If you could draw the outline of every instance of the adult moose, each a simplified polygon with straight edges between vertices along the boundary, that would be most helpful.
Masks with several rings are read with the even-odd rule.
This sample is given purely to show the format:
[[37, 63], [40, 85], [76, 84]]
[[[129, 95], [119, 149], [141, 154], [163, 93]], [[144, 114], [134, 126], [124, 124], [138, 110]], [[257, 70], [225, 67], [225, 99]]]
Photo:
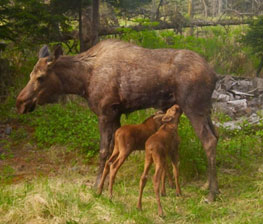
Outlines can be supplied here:
[[26, 113], [34, 110], [36, 103], [41, 105], [51, 101], [60, 94], [77, 94], [87, 99], [90, 109], [98, 116], [100, 135], [100, 162], [96, 184], [100, 179], [106, 160], [113, 148], [115, 130], [120, 127], [120, 117], [122, 113], [127, 113], [140, 109], [152, 107], [165, 110], [177, 103], [189, 119], [206, 152], [208, 163], [208, 176], [210, 192], [208, 196], [208, 201], [214, 201], [218, 188], [216, 173], [216, 153], [217, 137], [210, 117], [211, 97], [216, 81], [215, 73], [204, 59], [194, 52], [187, 50], [161, 49], [147, 49], [128, 43], [116, 40], [105, 40], [83, 53], [73, 56], [62, 56], [62, 48], [57, 48], [51, 57], [46, 45], [39, 51], [39, 59], [30, 75], [30, 79], [28, 83], [20, 93], [17, 98], [16, 106], [19, 113]]

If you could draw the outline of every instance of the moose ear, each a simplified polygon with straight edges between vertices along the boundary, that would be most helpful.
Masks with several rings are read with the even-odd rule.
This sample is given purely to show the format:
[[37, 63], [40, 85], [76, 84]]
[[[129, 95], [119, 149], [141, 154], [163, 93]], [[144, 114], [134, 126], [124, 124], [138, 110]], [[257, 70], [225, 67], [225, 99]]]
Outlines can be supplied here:
[[63, 55], [63, 51], [61, 45], [57, 45], [54, 52], [54, 56], [55, 60], [60, 56]]
[[56, 61], [59, 57], [59, 56], [63, 55], [63, 51], [61, 45], [58, 45], [55, 47], [54, 54], [53, 56], [49, 56], [48, 60], [47, 61], [47, 65], [50, 67], [54, 65]]
[[38, 57], [41, 58], [47, 57], [50, 56], [49, 50], [47, 45], [44, 45], [39, 51]]

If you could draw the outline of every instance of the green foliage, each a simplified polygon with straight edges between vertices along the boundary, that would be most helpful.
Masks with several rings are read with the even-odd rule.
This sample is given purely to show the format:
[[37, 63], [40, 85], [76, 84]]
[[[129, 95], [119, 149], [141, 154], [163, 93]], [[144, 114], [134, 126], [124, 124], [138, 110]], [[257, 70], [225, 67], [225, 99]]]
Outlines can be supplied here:
[[50, 42], [56, 40], [60, 39], [60, 32], [66, 32], [70, 27], [68, 22], [69, 18], [65, 16], [61, 13], [61, 8], [51, 7], [52, 5], [46, 3], [42, 0], [41, 1], [37, 0], [22, 0], [6, 0], [0, 2], [0, 40], [12, 41], [16, 46], [22, 48], [30, 46], [31, 47], [37, 44]]
[[[61, 145], [66, 145], [68, 149], [74, 149], [86, 154], [87, 158], [93, 157], [98, 151], [99, 147], [99, 137], [97, 117], [85, 106], [82, 106], [77, 103], [68, 103], [65, 105], [57, 104], [40, 107], [36, 110], [30, 114], [20, 115], [19, 118], [20, 122], [22, 122], [35, 128], [35, 129], [32, 135], [33, 139], [30, 141], [36, 142], [39, 147], [49, 147], [56, 144]], [[15, 131], [14, 137], [18, 136], [20, 138], [21, 136]], [[20, 133], [23, 131], [19, 130], [18, 132]]]
[[250, 23], [247, 31], [245, 35], [242, 36], [241, 41], [245, 44], [251, 47], [253, 52], [254, 53], [258, 55], [263, 56], [263, 16], [259, 16], [256, 20], [254, 20]]
[[0, 178], [0, 183], [9, 183], [9, 181], [11, 181], [14, 175], [15, 171], [11, 166], [7, 165], [6, 165], [1, 169]]
[[217, 73], [241, 75], [244, 74], [250, 74], [253, 66], [257, 64], [258, 60], [256, 56], [249, 53], [247, 47], [242, 46], [238, 41], [242, 32], [246, 28], [237, 27], [227, 30], [221, 27], [197, 28], [195, 31], [198, 35], [191, 36], [174, 34], [176, 33], [170, 30], [158, 31], [152, 30], [146, 27], [152, 25], [148, 20], [140, 19], [137, 23], [145, 27], [145, 30], [141, 31], [137, 31], [127, 28], [121, 28], [124, 32], [120, 37], [121, 39], [134, 42], [142, 47], [151, 48], [164, 48], [187, 49], [197, 52], [207, 60], [214, 68]]
[[180, 153], [180, 172], [184, 177], [186, 179], [191, 179], [194, 177], [205, 174], [206, 168], [206, 157], [203, 149], [199, 139], [197, 138], [191, 125], [189, 121], [186, 117], [187, 116], [183, 115], [180, 120], [179, 131], [179, 135], [181, 139], [180, 146], [179, 145]]
[[113, 0], [104, 0], [108, 3], [115, 7], [120, 9], [124, 11], [133, 10], [133, 11], [137, 8], [144, 4], [151, 2], [151, 0], [117, 0], [119, 1]]

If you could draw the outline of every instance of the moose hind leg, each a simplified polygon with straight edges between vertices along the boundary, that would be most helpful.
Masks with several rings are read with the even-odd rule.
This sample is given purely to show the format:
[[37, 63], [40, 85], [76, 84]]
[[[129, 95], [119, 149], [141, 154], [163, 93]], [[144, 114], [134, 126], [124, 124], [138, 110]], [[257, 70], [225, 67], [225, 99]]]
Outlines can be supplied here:
[[218, 192], [218, 187], [216, 171], [216, 149], [218, 138], [213, 125], [211, 119], [209, 115], [201, 115], [191, 114], [186, 116], [190, 117], [189, 118], [197, 135], [201, 141], [204, 149], [206, 153], [208, 164], [208, 175], [209, 189], [210, 191], [207, 199], [210, 202], [215, 200], [216, 195], [219, 191]]

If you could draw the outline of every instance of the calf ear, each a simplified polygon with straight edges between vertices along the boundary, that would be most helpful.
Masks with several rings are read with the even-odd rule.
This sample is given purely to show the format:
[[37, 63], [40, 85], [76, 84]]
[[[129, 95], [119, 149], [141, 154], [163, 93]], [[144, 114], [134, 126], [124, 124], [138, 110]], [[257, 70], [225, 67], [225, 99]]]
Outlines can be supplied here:
[[172, 116], [165, 116], [162, 118], [162, 122], [166, 123], [171, 121], [173, 118]]
[[50, 56], [49, 50], [47, 45], [44, 45], [39, 51], [38, 57], [41, 58], [47, 57]]
[[164, 114], [162, 115], [166, 114], [161, 110], [159, 110], [155, 112], [154, 115], [161, 115]]
[[155, 120], [161, 120], [163, 118], [164, 114], [155, 114], [153, 118]]

